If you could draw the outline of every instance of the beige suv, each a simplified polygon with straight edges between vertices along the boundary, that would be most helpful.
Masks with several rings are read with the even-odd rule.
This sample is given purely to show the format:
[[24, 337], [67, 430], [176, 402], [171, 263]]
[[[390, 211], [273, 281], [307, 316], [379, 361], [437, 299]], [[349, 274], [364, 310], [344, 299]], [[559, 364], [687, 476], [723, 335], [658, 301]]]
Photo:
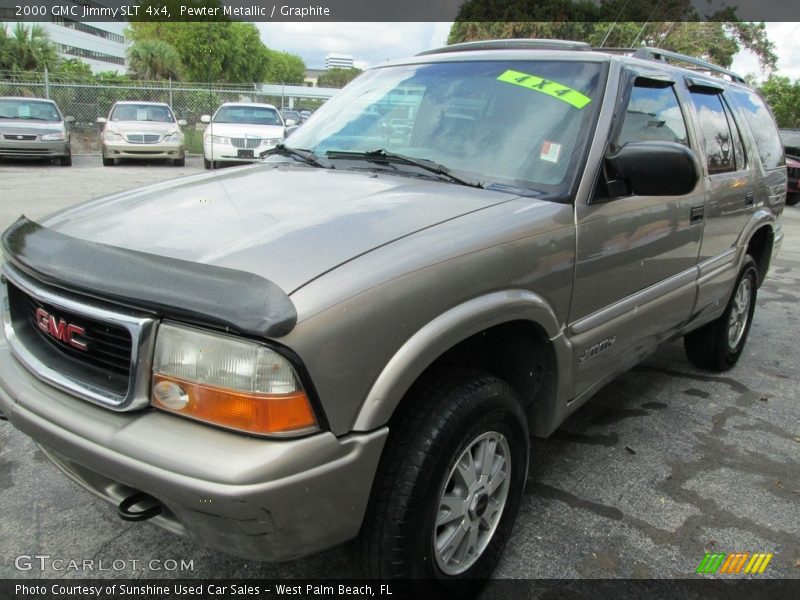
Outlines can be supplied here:
[[101, 135], [103, 166], [112, 166], [116, 164], [122, 159], [171, 160], [175, 166], [184, 166], [185, 162], [184, 136], [179, 127], [187, 125], [185, 121], [176, 119], [169, 105], [163, 103], [141, 102], [118, 102], [113, 105], [108, 118], [98, 118], [97, 122], [104, 125]]

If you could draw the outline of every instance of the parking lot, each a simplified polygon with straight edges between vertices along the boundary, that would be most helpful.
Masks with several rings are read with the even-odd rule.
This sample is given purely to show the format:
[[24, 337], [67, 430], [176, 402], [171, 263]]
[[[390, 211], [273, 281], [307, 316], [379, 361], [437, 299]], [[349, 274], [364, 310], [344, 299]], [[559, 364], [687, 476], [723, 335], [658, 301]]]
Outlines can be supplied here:
[[[800, 379], [797, 337], [800, 326], [800, 206], [784, 212], [785, 244], [758, 296], [758, 306], [745, 354], [736, 369], [719, 376], [698, 371], [686, 361], [680, 341], [668, 344], [638, 367], [608, 385], [547, 440], [535, 440], [532, 449], [530, 478], [515, 533], [494, 576], [503, 578], [690, 578], [706, 552], [774, 552], [765, 577], [800, 578]], [[34, 444], [5, 421], [0, 423], [0, 577], [193, 577], [236, 578], [343, 577], [350, 572], [343, 552], [337, 549], [291, 563], [265, 564], [215, 553], [147, 524], [122, 522], [113, 508], [80, 489], [52, 466]], [[56, 209], [108, 193], [202, 171], [201, 159], [190, 156], [184, 168], [139, 163], [103, 168], [98, 156], [79, 156], [71, 169], [23, 162], [0, 163], [0, 225], [4, 230], [21, 212], [35, 219]], [[18, 570], [15, 557], [35, 554], [70, 560], [98, 559], [127, 561], [124, 569], [103, 571]], [[192, 560], [192, 570], [134, 570], [154, 560]]]

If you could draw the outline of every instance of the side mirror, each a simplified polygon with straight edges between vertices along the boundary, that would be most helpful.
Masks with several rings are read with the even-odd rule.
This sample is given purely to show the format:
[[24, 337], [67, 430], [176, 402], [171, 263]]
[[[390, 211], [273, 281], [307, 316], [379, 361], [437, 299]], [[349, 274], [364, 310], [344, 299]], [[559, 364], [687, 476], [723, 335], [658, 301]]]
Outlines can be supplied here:
[[294, 131], [298, 129], [298, 126], [294, 125], [285, 128], [284, 133], [284, 139], [288, 138]]
[[74, 123], [75, 121], [75, 117], [73, 116], [66, 116], [65, 119], [65, 123]]
[[210, 123], [211, 119], [210, 115], [203, 115], [199, 118], [201, 122], [206, 124]]
[[296, 120], [292, 119], [287, 119], [285, 122], [286, 127], [292, 127], [297, 126], [297, 124]]
[[691, 149], [679, 143], [650, 141], [651, 142], [630, 142], [612, 154], [606, 155], [606, 182], [611, 196], [633, 195], [648, 196], [676, 196], [690, 193], [696, 186], [700, 172], [695, 154]]
[[105, 124], [107, 121], [107, 119], [103, 117], [98, 117], [96, 120], [97, 123], [101, 124]]
[[177, 122], [179, 126], [185, 126], [187, 125], [187, 121], [184, 119], [179, 119]]

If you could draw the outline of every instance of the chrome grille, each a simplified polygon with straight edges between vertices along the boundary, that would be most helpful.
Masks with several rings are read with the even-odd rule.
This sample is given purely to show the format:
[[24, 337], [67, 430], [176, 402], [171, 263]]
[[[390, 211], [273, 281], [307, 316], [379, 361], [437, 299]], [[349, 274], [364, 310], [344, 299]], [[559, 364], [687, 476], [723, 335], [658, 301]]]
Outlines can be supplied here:
[[258, 147], [261, 143], [262, 139], [248, 138], [231, 138], [231, 143], [235, 148], [244, 149], [254, 149]]
[[36, 135], [12, 134], [4, 134], [4, 138], [8, 140], [17, 140], [32, 141], [37, 139]]
[[127, 141], [131, 143], [135, 143], [150, 144], [157, 143], [161, 141], [161, 136], [158, 134], [127, 134], [126, 137]]
[[[105, 304], [60, 290], [50, 290], [8, 264], [2, 268], [3, 275], [0, 296], [2, 301], [5, 336], [15, 356], [29, 371], [40, 379], [85, 400], [116, 410], [132, 410], [150, 405], [148, 395], [153, 346], [157, 321], [152, 316]], [[75, 339], [61, 334], [70, 325], [79, 327], [77, 340], [86, 346], [85, 351], [74, 346]], [[50, 325], [45, 332], [44, 322]]]

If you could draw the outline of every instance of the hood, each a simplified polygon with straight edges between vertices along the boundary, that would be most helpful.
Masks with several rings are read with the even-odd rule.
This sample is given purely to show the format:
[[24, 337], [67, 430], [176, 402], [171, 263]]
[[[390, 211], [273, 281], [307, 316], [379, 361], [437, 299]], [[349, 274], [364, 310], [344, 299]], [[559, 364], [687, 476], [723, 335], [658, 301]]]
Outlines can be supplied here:
[[34, 121], [26, 119], [2, 119], [0, 122], [0, 134], [32, 134], [39, 135], [51, 132], [65, 132], [65, 127], [63, 122], [55, 121]]
[[174, 122], [137, 121], [136, 121], [108, 121], [106, 127], [110, 126], [115, 130], [124, 133], [166, 133], [170, 131], [180, 130], [178, 124]]
[[282, 139], [284, 134], [284, 127], [281, 125], [264, 125], [252, 124], [230, 123], [212, 123], [209, 127], [208, 132], [217, 136], [239, 138], [250, 137], [260, 139]]
[[431, 226], [515, 198], [506, 193], [483, 190], [425, 179], [387, 174], [319, 169], [289, 162], [228, 169], [223, 173], [188, 177], [76, 206], [42, 221], [45, 226], [77, 238], [190, 261], [231, 268], [260, 275], [290, 293], [316, 277], [360, 255]]

